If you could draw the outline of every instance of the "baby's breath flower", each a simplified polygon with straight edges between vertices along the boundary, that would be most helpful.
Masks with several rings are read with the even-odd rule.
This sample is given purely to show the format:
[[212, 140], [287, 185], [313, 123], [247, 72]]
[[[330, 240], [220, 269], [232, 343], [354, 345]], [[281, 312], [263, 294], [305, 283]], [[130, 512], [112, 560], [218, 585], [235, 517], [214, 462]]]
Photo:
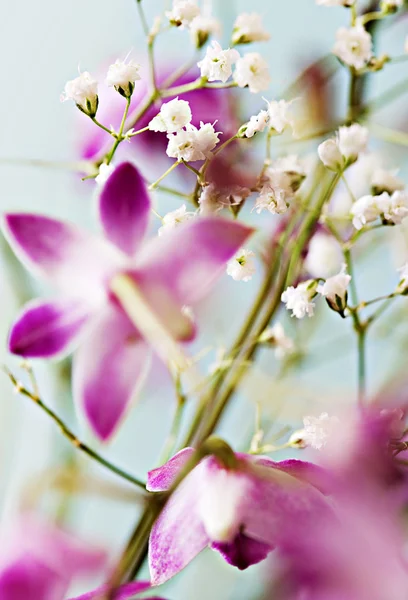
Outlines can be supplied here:
[[320, 159], [325, 166], [329, 169], [336, 172], [340, 170], [343, 166], [343, 157], [340, 151], [336, 139], [328, 139], [321, 143], [318, 148], [318, 154]]
[[174, 229], [179, 225], [193, 218], [196, 215], [192, 212], [188, 212], [184, 203], [180, 208], [168, 213], [163, 217], [162, 222], [162, 227], [160, 227], [158, 231], [158, 235], [160, 236]]
[[220, 44], [214, 40], [209, 48], [208, 46], [204, 59], [197, 64], [201, 72], [201, 76], [206, 78], [210, 81], [221, 81], [225, 83], [232, 75], [232, 67], [240, 57], [238, 50], [230, 49], [223, 50]]
[[267, 127], [270, 119], [268, 111], [262, 110], [256, 115], [251, 116], [250, 121], [242, 128], [243, 132], [243, 136], [248, 138], [252, 138], [256, 133], [261, 132]]
[[97, 176], [95, 178], [95, 182], [100, 185], [103, 185], [108, 179], [113, 172], [115, 168], [112, 164], [107, 165], [106, 163], [102, 163], [99, 168], [99, 172]]
[[343, 27], [338, 30], [336, 34], [336, 42], [333, 48], [333, 52], [343, 63], [356, 69], [363, 69], [372, 57], [372, 39], [370, 34], [361, 25], [357, 25], [348, 29]]
[[294, 124], [294, 118], [291, 112], [292, 101], [288, 102], [284, 100], [273, 100], [270, 102], [268, 102], [268, 109], [270, 120], [269, 124], [270, 128], [278, 133], [282, 133], [286, 128], [291, 127], [293, 130]]
[[353, 224], [356, 229], [359, 230], [367, 224], [375, 221], [380, 215], [383, 209], [389, 206], [389, 196], [386, 192], [378, 196], [366, 195], [358, 199], [352, 206], [350, 212], [353, 219]]
[[72, 99], [80, 110], [91, 117], [95, 117], [98, 107], [98, 97], [97, 93], [98, 87], [98, 82], [94, 79], [92, 77], [89, 72], [85, 71], [76, 78], [67, 82], [65, 86], [64, 92], [61, 97], [61, 101]]
[[340, 422], [337, 417], [331, 417], [326, 413], [322, 413], [319, 417], [309, 416], [304, 417], [303, 421], [304, 427], [302, 431], [302, 438], [304, 443], [315, 449], [320, 450], [324, 448]]
[[351, 124], [353, 125], [340, 127], [338, 133], [338, 141], [337, 141], [339, 149], [343, 157], [349, 162], [354, 162], [358, 157], [360, 153], [365, 151], [367, 147], [369, 133], [367, 128], [355, 123]]
[[162, 132], [173, 133], [183, 128], [191, 122], [192, 116], [190, 106], [188, 101], [182, 100], [176, 98], [162, 105], [159, 113], [149, 122], [149, 129], [156, 132]]
[[115, 88], [120, 94], [126, 98], [128, 98], [132, 95], [136, 81], [141, 79], [139, 73], [140, 65], [132, 60], [128, 62], [118, 60], [109, 67], [106, 79], [107, 86]]
[[167, 155], [178, 160], [183, 160], [187, 162], [192, 162], [211, 158], [213, 149], [219, 141], [218, 137], [221, 132], [215, 132], [214, 125], [201, 123], [199, 129], [190, 124], [185, 128], [167, 136], [169, 141], [167, 149]]
[[230, 260], [227, 266], [227, 274], [231, 276], [234, 280], [247, 282], [251, 280], [253, 275], [256, 271], [256, 267], [253, 258], [256, 255], [251, 250], [243, 249], [243, 248], [237, 252], [234, 258]]
[[339, 313], [344, 317], [344, 311], [347, 305], [347, 288], [352, 278], [346, 272], [346, 264], [343, 264], [339, 273], [327, 279], [323, 285], [318, 286], [317, 291], [326, 298], [326, 300], [331, 309]]
[[183, 28], [189, 25], [200, 13], [200, 9], [195, 0], [173, 0], [172, 10], [165, 13], [168, 18], [173, 25]]
[[396, 176], [398, 171], [388, 170], [377, 168], [373, 173], [371, 184], [373, 195], [378, 195], [384, 192], [391, 194], [396, 191], [402, 191], [405, 186], [404, 182]]
[[270, 34], [264, 29], [262, 16], [256, 13], [242, 13], [237, 18], [234, 25], [232, 36], [232, 44], [243, 44], [260, 41], [266, 41], [270, 39]]
[[286, 310], [292, 310], [292, 316], [300, 319], [306, 316], [311, 317], [314, 315], [314, 309], [315, 305], [312, 301], [316, 294], [317, 283], [313, 280], [309, 280], [301, 283], [297, 287], [292, 286], [288, 287], [281, 295], [281, 299], [286, 305]]
[[259, 53], [248, 53], [237, 60], [234, 75], [234, 80], [240, 88], [248, 87], [250, 92], [254, 93], [258, 93], [265, 90], [269, 87], [271, 80], [268, 64]]
[[340, 246], [336, 239], [331, 235], [321, 232], [317, 232], [312, 238], [310, 242], [305, 262], [305, 267], [308, 273], [314, 277], [325, 278], [329, 277], [338, 271], [341, 267], [343, 254]]
[[193, 19], [189, 26], [190, 34], [192, 40], [196, 48], [202, 48], [206, 43], [211, 36], [221, 36], [221, 27], [220, 23], [216, 18], [212, 17], [207, 17], [200, 15]]
[[259, 343], [266, 343], [272, 345], [275, 349], [275, 356], [280, 359], [284, 358], [289, 355], [293, 354], [295, 350], [295, 344], [293, 340], [287, 336], [281, 323], [277, 323], [272, 327], [267, 327], [261, 335], [259, 339]]

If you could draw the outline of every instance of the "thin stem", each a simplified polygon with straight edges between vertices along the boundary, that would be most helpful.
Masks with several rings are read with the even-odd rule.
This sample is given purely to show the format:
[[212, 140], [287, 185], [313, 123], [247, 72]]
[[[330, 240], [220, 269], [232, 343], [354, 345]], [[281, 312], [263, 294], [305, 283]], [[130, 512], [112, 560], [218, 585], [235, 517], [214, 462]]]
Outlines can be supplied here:
[[358, 305], [358, 296], [355, 278], [354, 273], [353, 263], [352, 261], [351, 252], [349, 248], [343, 248], [344, 257], [347, 267], [347, 271], [351, 278], [350, 284], [351, 298], [354, 305]]
[[370, 22], [377, 20], [381, 20], [386, 15], [381, 11], [374, 11], [366, 13], [360, 17], [360, 21], [363, 26], [364, 26]]
[[96, 117], [91, 117], [91, 120], [100, 128], [111, 135], [115, 135], [113, 131], [109, 129], [97, 120]]
[[159, 94], [163, 97], [168, 97], [175, 96], [187, 93], [191, 91], [196, 90], [201, 88], [205, 85], [207, 80], [204, 78], [200, 77], [195, 80], [189, 83], [178, 86], [173, 87], [166, 89], [161, 89]]
[[187, 399], [182, 389], [180, 377], [178, 373], [175, 378], [176, 408], [169, 434], [164, 447], [160, 461], [160, 465], [165, 464], [173, 454], [174, 448], [176, 444], [180, 430], [183, 414]]
[[362, 107], [361, 114], [367, 115], [372, 113], [375, 111], [380, 109], [389, 103], [399, 98], [403, 94], [408, 93], [408, 79], [405, 79], [389, 89], [385, 92], [372, 100]]
[[160, 183], [162, 181], [175, 169], [183, 162], [181, 161], [175, 161], [166, 171], [162, 176], [149, 186], [149, 189], [152, 190], [156, 189]]
[[128, 133], [127, 137], [131, 138], [136, 136], [149, 130], [149, 126], [147, 126], [139, 130], [135, 131], [131, 132], [133, 133]]
[[156, 74], [155, 69], [154, 50], [154, 46], [155, 36], [151, 34], [147, 20], [144, 10], [143, 5], [141, 1], [137, 0], [137, 6], [140, 18], [142, 25], [147, 41], [147, 46], [149, 67], [151, 86], [153, 92], [157, 92]]
[[108, 166], [111, 162], [119, 145], [123, 141], [124, 137], [123, 134], [130, 106], [131, 101], [131, 97], [126, 98], [126, 104], [122, 119], [118, 133], [117, 133], [115, 142], [106, 158], [106, 163]]
[[102, 457], [88, 446], [79, 440], [77, 437], [68, 427], [57, 414], [42, 401], [41, 398], [31, 392], [22, 385], [7, 368], [3, 367], [5, 372], [11, 381], [18, 393], [29, 398], [45, 412], [56, 424], [59, 428], [61, 432], [73, 446], [106, 468], [117, 475], [131, 483], [145, 490], [145, 483], [121, 469]]
[[377, 137], [378, 137], [384, 141], [395, 144], [404, 146], [408, 146], [408, 134], [404, 132], [396, 130], [377, 124], [373, 123], [369, 123], [369, 128], [373, 133]]
[[363, 406], [365, 400], [366, 394], [366, 328], [357, 329], [357, 338], [358, 360], [358, 402], [360, 406]]
[[201, 179], [201, 175], [200, 171], [191, 166], [189, 163], [182, 160], [182, 164], [189, 170], [196, 175], [199, 180]]

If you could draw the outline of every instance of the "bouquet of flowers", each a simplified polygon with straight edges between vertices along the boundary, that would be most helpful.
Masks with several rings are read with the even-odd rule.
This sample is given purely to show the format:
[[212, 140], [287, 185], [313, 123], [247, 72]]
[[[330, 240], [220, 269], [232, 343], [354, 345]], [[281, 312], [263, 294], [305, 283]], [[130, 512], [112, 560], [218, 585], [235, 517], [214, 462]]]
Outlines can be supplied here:
[[[391, 287], [380, 280], [381, 292], [373, 295], [362, 286], [367, 258], [404, 237], [404, 220], [408, 215], [408, 196], [403, 179], [387, 160], [387, 149], [408, 146], [408, 135], [401, 129], [378, 124], [376, 114], [408, 90], [406, 79], [373, 96], [368, 85], [380, 74], [408, 62], [407, 42], [398, 56], [375, 51], [384, 30], [405, 21], [408, 5], [402, 0], [315, 0], [321, 11], [335, 6], [348, 23], [338, 29], [330, 54], [307, 65], [295, 82], [274, 98], [267, 95], [271, 80], [266, 44], [270, 37], [260, 14], [246, 11], [225, 25], [230, 43], [221, 45], [221, 24], [215, 17], [216, 3], [185, 0], [152, 3], [158, 14], [152, 19], [147, 0], [133, 0], [147, 42], [145, 56], [119, 58], [99, 76], [84, 70], [66, 84], [61, 100], [78, 109], [78, 153], [74, 169], [87, 195], [93, 197], [100, 233], [43, 214], [10, 212], [3, 215], [2, 228], [14, 269], [24, 268], [52, 288], [52, 297], [29, 299], [10, 327], [7, 350], [21, 359], [2, 367], [16, 393], [38, 406], [73, 447], [70, 459], [36, 482], [36, 491], [5, 519], [1, 531], [0, 599], [5, 600], [65, 600], [82, 589], [77, 599], [169, 598], [166, 582], [179, 576], [207, 547], [217, 552], [217, 560], [242, 571], [260, 562], [261, 584], [254, 585], [250, 598], [277, 600], [407, 600], [406, 517], [408, 482], [408, 444], [405, 348], [397, 334], [407, 314], [408, 264], [401, 261], [390, 274]], [[175, 411], [146, 473], [125, 470], [109, 457], [109, 442], [120, 433], [137, 398], [149, 403], [154, 379]], [[139, 509], [120, 551], [110, 552], [70, 530], [63, 513], [79, 493], [91, 488], [99, 498], [113, 498], [117, 512], [125, 495]], [[330, 330], [341, 327], [343, 340], [352, 342], [354, 367], [343, 369], [339, 378], [349, 381], [355, 393], [321, 402], [325, 392], [298, 387], [297, 376], [314, 360], [310, 340], [324, 337], [324, 354], [342, 358], [341, 344], [330, 339]], [[45, 399], [36, 375], [37, 361], [63, 359], [64, 376], [81, 423], [66, 418]], [[385, 356], [376, 369], [389, 378], [384, 388], [370, 381], [370, 353], [380, 325], [390, 354], [397, 348], [402, 361], [386, 368]], [[185, 64], [170, 64], [157, 47], [168, 36], [189, 45], [194, 58]], [[50, 487], [59, 491], [57, 517], [39, 503]], [[246, 414], [237, 421], [234, 410], [242, 393], [252, 400]], [[218, 328], [231, 332], [219, 344]], [[150, 419], [143, 426], [154, 432], [157, 422]], [[343, 85], [348, 87], [348, 101], [341, 101]], [[80, 582], [91, 575], [96, 586]], [[331, 100], [334, 86], [338, 108]]]

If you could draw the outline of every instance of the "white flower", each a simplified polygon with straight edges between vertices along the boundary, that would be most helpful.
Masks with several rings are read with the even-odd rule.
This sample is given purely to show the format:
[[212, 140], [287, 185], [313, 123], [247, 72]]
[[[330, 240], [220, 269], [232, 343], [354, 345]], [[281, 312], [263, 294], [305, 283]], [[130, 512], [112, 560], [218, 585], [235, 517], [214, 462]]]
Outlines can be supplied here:
[[352, 277], [346, 273], [346, 265], [343, 264], [339, 273], [327, 279], [324, 284], [318, 286], [317, 290], [321, 295], [325, 297], [330, 307], [337, 312], [343, 313], [347, 305], [347, 289]]
[[270, 119], [269, 112], [262, 109], [257, 115], [251, 116], [250, 120], [247, 124], [245, 131], [244, 136], [248, 138], [252, 138], [257, 132], [263, 132], [268, 125]]
[[395, 225], [401, 223], [408, 215], [408, 193], [399, 190], [394, 192], [390, 198], [390, 202], [388, 206], [387, 203], [382, 211], [382, 217], [387, 223], [391, 223]]
[[334, 433], [337, 426], [340, 422], [337, 417], [331, 417], [326, 413], [322, 413], [319, 417], [307, 416], [303, 419], [304, 428], [302, 432], [303, 442], [315, 449], [320, 450], [325, 446], [330, 438]]
[[176, 98], [162, 105], [159, 114], [150, 121], [149, 126], [150, 131], [162, 132], [173, 133], [180, 130], [191, 122], [192, 115], [189, 102]]
[[242, 13], [237, 18], [234, 25], [232, 36], [232, 44], [241, 44], [259, 41], [266, 41], [270, 39], [270, 34], [264, 29], [262, 16], [256, 13]]
[[184, 129], [178, 131], [174, 134], [167, 135], [169, 141], [167, 149], [167, 155], [178, 160], [183, 160], [187, 162], [193, 162], [213, 157], [211, 151], [219, 141], [218, 137], [220, 133], [215, 131], [213, 125], [209, 123], [205, 124], [201, 123], [199, 129], [190, 124]]
[[271, 80], [268, 64], [259, 53], [247, 53], [237, 61], [234, 74], [234, 80], [241, 89], [248, 86], [251, 93], [258, 93], [265, 90], [269, 87]]
[[227, 274], [231, 276], [234, 280], [247, 282], [251, 280], [253, 275], [256, 271], [256, 267], [253, 258], [255, 256], [254, 252], [241, 248], [236, 254], [227, 264]]
[[290, 155], [282, 156], [273, 161], [271, 168], [266, 169], [266, 176], [269, 177], [270, 173], [277, 170], [285, 172], [290, 180], [290, 189], [294, 192], [298, 190], [301, 184], [306, 177], [305, 162], [299, 159], [298, 155]]
[[270, 120], [270, 128], [274, 130], [278, 133], [282, 133], [287, 127], [291, 127], [293, 130], [294, 124], [294, 118], [291, 112], [291, 107], [292, 101], [288, 102], [284, 100], [274, 101], [268, 102], [268, 109]]
[[361, 25], [357, 25], [348, 29], [343, 27], [338, 30], [336, 34], [336, 42], [333, 49], [333, 53], [347, 65], [359, 69], [364, 68], [372, 56], [372, 39], [370, 34]]
[[320, 144], [318, 148], [318, 154], [320, 159], [325, 166], [329, 169], [334, 171], [338, 171], [342, 168], [343, 164], [343, 157], [339, 149], [337, 141], [334, 139], [328, 139]]
[[351, 124], [353, 125], [340, 127], [338, 133], [338, 146], [341, 153], [347, 161], [355, 161], [360, 153], [366, 150], [369, 133], [367, 128], [362, 126], [357, 123]]
[[225, 188], [218, 188], [215, 184], [211, 183], [203, 188], [199, 200], [200, 210], [200, 214], [206, 216], [220, 212], [223, 208], [237, 206], [246, 198], [250, 195], [251, 191], [247, 188], [237, 185]]
[[221, 27], [220, 23], [216, 18], [212, 17], [207, 17], [199, 15], [193, 19], [189, 26], [190, 34], [192, 40], [194, 44], [197, 48], [200, 48], [206, 43], [210, 36], [221, 36]]
[[170, 22], [175, 25], [183, 28], [189, 25], [193, 20], [196, 17], [200, 14], [200, 10], [195, 0], [173, 0], [173, 5], [172, 10], [165, 13]]
[[115, 168], [112, 164], [108, 165], [106, 163], [102, 163], [99, 168], [99, 172], [97, 176], [95, 178], [95, 182], [100, 185], [103, 185], [108, 179], [113, 172]]
[[312, 301], [316, 293], [316, 284], [313, 280], [300, 283], [297, 287], [290, 286], [281, 294], [281, 299], [286, 305], [286, 310], [292, 310], [292, 316], [300, 319], [307, 315], [313, 317], [315, 304]]
[[379, 168], [374, 171], [371, 183], [373, 194], [377, 195], [383, 192], [387, 192], [391, 194], [396, 191], [402, 191], [405, 186], [403, 181], [396, 176], [396, 171], [391, 171]]
[[360, 230], [363, 226], [376, 220], [380, 216], [381, 212], [378, 202], [378, 199], [383, 208], [386, 202], [389, 202], [389, 196], [386, 192], [378, 196], [366, 195], [358, 199], [352, 206], [350, 212], [353, 219], [353, 224], [356, 229]]
[[118, 60], [109, 67], [106, 79], [106, 85], [110, 87], [114, 87], [117, 91], [127, 98], [131, 96], [133, 92], [135, 83], [136, 81], [141, 79], [139, 73], [140, 65], [132, 60], [128, 62]]
[[331, 235], [321, 232], [317, 232], [312, 238], [310, 242], [305, 262], [305, 267], [308, 273], [313, 277], [326, 279], [338, 271], [342, 264], [343, 254], [340, 246], [336, 239]]
[[295, 344], [293, 340], [287, 336], [281, 323], [277, 323], [272, 327], [270, 327], [264, 330], [259, 339], [259, 343], [267, 343], [272, 344], [275, 348], [275, 356], [280, 359], [284, 358], [284, 357], [294, 353], [295, 349]]
[[258, 214], [265, 209], [274, 214], [284, 214], [288, 209], [290, 200], [292, 200], [294, 195], [290, 185], [290, 177], [283, 171], [276, 169], [268, 169], [268, 179], [262, 188], [260, 194], [255, 203], [255, 207], [254, 208]]
[[194, 213], [186, 211], [186, 205], [184, 204], [179, 208], [173, 211], [168, 213], [163, 217], [162, 222], [162, 227], [160, 227], [158, 231], [158, 235], [160, 236], [175, 228], [179, 225], [187, 221], [188, 221], [194, 217]]
[[232, 65], [236, 63], [240, 56], [238, 51], [230, 48], [223, 50], [219, 43], [214, 40], [211, 46], [207, 48], [206, 54], [203, 60], [197, 63], [201, 72], [201, 76], [206, 78], [210, 81], [221, 81], [225, 83], [230, 77], [232, 74]]
[[92, 117], [96, 114], [98, 106], [98, 97], [97, 93], [98, 87], [98, 82], [91, 77], [90, 73], [85, 71], [76, 78], [66, 83], [65, 86], [64, 93], [61, 97], [61, 101], [72, 99], [83, 112]]

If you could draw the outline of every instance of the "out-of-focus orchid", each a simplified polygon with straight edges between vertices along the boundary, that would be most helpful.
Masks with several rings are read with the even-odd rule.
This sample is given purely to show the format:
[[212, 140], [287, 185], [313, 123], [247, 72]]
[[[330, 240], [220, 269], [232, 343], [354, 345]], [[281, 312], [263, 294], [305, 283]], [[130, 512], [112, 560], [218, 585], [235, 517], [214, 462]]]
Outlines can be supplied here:
[[[155, 331], [167, 340], [191, 340], [194, 335], [194, 326], [182, 310], [184, 305], [192, 306], [205, 295], [224, 270], [227, 263], [251, 233], [251, 229], [232, 221], [215, 217], [195, 219], [167, 234], [144, 243], [151, 205], [143, 180], [136, 168], [128, 162], [117, 167], [102, 188], [99, 198], [99, 215], [105, 238], [94, 236], [72, 225], [50, 218], [33, 214], [6, 214], [4, 227], [5, 233], [16, 253], [31, 271], [51, 283], [62, 295], [55, 300], [29, 302], [12, 327], [9, 342], [11, 352], [26, 357], [61, 357], [79, 345], [74, 361], [73, 380], [75, 402], [84, 412], [94, 432], [104, 441], [113, 434], [130, 403], [148, 365], [151, 342], [166, 361]], [[133, 296], [126, 302], [117, 299], [120, 294], [114, 283], [121, 274], [127, 288], [122, 293]], [[127, 316], [133, 311], [133, 323]]]
[[42, 522], [26, 516], [2, 530], [0, 537], [0, 599], [5, 600], [64, 600], [72, 581], [77, 577], [97, 572], [105, 566], [105, 554], [99, 550], [87, 547], [70, 536]]
[[[290, 460], [277, 463], [267, 458], [236, 453], [236, 465], [232, 468], [225, 468], [216, 457], [206, 457], [189, 473], [173, 493], [152, 529], [150, 540], [149, 560], [152, 583], [159, 584], [169, 579], [182, 569], [200, 552], [208, 546], [218, 551], [227, 562], [240, 569], [244, 569], [264, 559], [277, 543], [284, 528], [289, 525], [301, 527], [306, 520], [319, 518], [330, 513], [327, 499], [319, 489], [324, 489], [325, 474], [312, 464], [294, 460]], [[164, 465], [150, 472], [148, 476], [147, 490], [157, 492], [169, 489], [194, 449], [187, 448], [177, 454]]]
[[[132, 598], [136, 598], [151, 587], [150, 583], [145, 581], [140, 581], [138, 582], [134, 582], [123, 585], [115, 591], [114, 600], [126, 600]], [[70, 599], [73, 600], [101, 600], [109, 590], [108, 586], [105, 585], [82, 595]], [[149, 598], [149, 600], [164, 600], [156, 596], [153, 597], [149, 596], [142, 596], [145, 598]]]

